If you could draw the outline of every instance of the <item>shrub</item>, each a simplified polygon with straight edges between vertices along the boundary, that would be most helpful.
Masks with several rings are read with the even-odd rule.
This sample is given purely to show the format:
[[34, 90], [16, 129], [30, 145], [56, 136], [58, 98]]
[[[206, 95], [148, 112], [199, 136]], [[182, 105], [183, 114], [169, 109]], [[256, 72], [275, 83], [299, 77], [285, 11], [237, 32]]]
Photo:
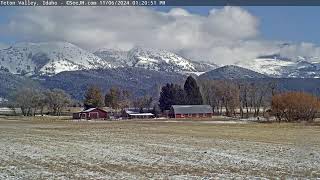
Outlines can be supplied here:
[[273, 114], [279, 122], [283, 120], [288, 121], [286, 122], [303, 121], [313, 121], [317, 112], [319, 109], [320, 105], [319, 101], [317, 97], [310, 94], [299, 92], [287, 92], [289, 93], [285, 93], [274, 95], [272, 98], [271, 109]]

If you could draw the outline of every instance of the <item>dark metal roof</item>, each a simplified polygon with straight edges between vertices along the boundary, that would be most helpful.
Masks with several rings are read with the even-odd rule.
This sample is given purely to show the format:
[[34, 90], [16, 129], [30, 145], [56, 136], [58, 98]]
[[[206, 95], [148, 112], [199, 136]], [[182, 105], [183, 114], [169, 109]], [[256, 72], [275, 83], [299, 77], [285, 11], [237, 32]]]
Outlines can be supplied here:
[[210, 105], [172, 105], [172, 107], [174, 111], [175, 114], [186, 114], [203, 113], [213, 113], [212, 108]]

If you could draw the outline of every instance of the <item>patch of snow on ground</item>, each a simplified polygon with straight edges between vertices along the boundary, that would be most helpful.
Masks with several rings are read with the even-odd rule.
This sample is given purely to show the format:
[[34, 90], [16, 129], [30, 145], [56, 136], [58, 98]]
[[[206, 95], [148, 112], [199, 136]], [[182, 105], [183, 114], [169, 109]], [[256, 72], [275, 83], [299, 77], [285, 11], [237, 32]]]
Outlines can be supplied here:
[[194, 136], [183, 136], [169, 133], [143, 133], [144, 128], [136, 125], [137, 129], [125, 130], [131, 127], [125, 125], [112, 127], [111, 125], [104, 128], [99, 127], [93, 128], [76, 124], [65, 125], [61, 124], [20, 124], [18, 126], [11, 124], [0, 125], [0, 179], [151, 179], [209, 179], [213, 178], [230, 179], [261, 179], [265, 178], [274, 179], [281, 177], [291, 179], [309, 177], [320, 177], [320, 158], [318, 145], [306, 147], [288, 143], [276, 143], [230, 139], [224, 139], [212, 137]]

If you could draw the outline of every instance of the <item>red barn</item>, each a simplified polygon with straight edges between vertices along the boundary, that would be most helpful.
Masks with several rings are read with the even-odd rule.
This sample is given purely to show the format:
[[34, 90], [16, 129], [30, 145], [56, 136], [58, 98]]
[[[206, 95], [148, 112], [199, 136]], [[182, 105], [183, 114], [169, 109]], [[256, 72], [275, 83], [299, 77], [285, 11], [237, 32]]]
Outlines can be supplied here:
[[170, 112], [170, 116], [173, 118], [203, 118], [212, 117], [213, 113], [212, 107], [209, 105], [172, 105]]
[[84, 110], [80, 112], [76, 113], [73, 113], [73, 119], [106, 119], [108, 117], [108, 113], [104, 110], [99, 108], [89, 108], [91, 109]]

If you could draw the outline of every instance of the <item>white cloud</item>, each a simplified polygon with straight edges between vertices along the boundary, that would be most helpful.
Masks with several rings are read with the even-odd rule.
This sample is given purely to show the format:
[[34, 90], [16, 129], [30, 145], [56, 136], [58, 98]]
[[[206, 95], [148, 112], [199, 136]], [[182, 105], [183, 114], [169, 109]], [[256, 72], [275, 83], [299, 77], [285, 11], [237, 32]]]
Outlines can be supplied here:
[[229, 39], [244, 39], [254, 37], [258, 34], [258, 23], [259, 25], [258, 19], [246, 11], [240, 8], [236, 7], [226, 7], [220, 11], [215, 9], [211, 10], [209, 15], [204, 24], [205, 29], [211, 34], [215, 36], [227, 37]]
[[174, 8], [170, 10], [167, 14], [173, 16], [192, 16], [189, 12], [184, 9], [180, 8]]
[[[137, 45], [170, 50], [171, 51], [178, 52], [185, 56], [194, 60], [199, 60], [210, 61], [222, 64], [229, 64], [238, 61], [251, 59], [260, 55], [280, 52], [278, 42], [259, 40], [259, 20], [247, 11], [239, 7], [225, 7], [221, 9], [212, 9], [207, 17], [192, 13], [180, 8], [175, 8], [166, 13], [153, 10], [148, 8], [138, 7], [65, 7], [44, 7], [42, 8], [28, 8], [20, 9], [18, 13], [13, 17], [11, 17], [9, 23], [5, 24], [0, 27], [0, 33], [13, 36], [21, 41], [67, 41], [73, 43], [90, 50], [101, 48], [129, 49]], [[310, 53], [319, 52], [319, 48], [309, 44], [300, 44], [281, 51], [281, 53], [293, 55], [297, 52], [306, 53]]]
[[297, 56], [312, 57], [320, 57], [320, 47], [318, 47], [311, 43], [302, 42], [302, 43], [297, 44], [293, 44], [287, 45], [281, 48], [281, 49], [279, 52], [280, 55], [292, 58], [296, 58]]

